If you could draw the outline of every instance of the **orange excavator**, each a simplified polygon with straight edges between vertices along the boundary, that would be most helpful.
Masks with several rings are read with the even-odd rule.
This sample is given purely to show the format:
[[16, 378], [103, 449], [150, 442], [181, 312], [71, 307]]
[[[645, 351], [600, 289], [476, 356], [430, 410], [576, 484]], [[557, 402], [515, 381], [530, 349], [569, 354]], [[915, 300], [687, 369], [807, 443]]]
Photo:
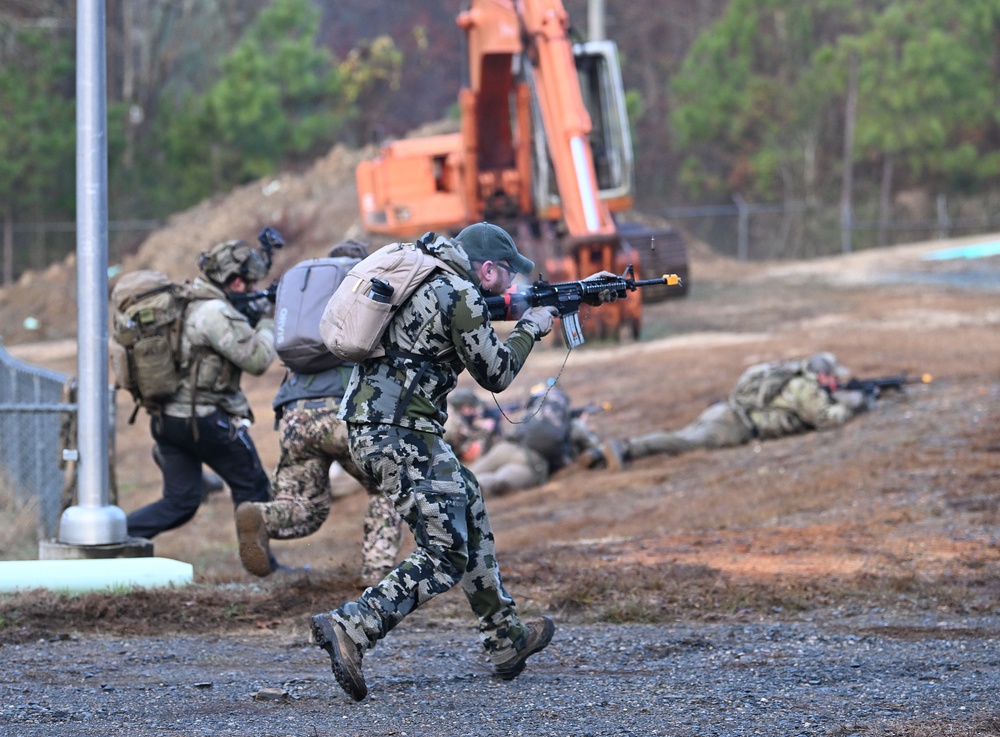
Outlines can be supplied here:
[[507, 229], [549, 282], [571, 281], [601, 270], [622, 274], [629, 263], [648, 274], [677, 274], [683, 287], [643, 289], [642, 298], [619, 300], [584, 315], [584, 331], [596, 337], [618, 337], [623, 328], [640, 337], [642, 304], [685, 294], [689, 284], [686, 250], [679, 232], [672, 228], [653, 229], [617, 221], [616, 214], [630, 210], [633, 202], [633, 154], [616, 46], [613, 41], [572, 42], [568, 15], [560, 0], [473, 0], [456, 20], [467, 38], [468, 82], [459, 95], [461, 126], [458, 133], [399, 140], [383, 145], [375, 158], [361, 163], [356, 171], [359, 206], [367, 232], [399, 238], [417, 237], [428, 231], [453, 234], [471, 223], [487, 220]]

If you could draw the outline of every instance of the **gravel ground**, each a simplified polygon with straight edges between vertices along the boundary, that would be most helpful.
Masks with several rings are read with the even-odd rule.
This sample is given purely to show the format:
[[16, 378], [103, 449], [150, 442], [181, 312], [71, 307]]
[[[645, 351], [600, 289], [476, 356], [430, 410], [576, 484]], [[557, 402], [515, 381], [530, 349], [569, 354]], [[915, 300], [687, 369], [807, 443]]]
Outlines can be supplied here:
[[551, 647], [531, 659], [525, 674], [509, 684], [492, 678], [470, 627], [456, 620], [436, 626], [408, 621], [364, 659], [370, 694], [366, 702], [354, 703], [337, 687], [324, 653], [308, 643], [305, 627], [235, 636], [184, 636], [127, 639], [98, 636], [60, 636], [48, 641], [2, 647], [4, 682], [0, 688], [2, 733], [10, 737], [104, 735], [472, 735], [1000, 735], [1000, 715], [996, 695], [1000, 687], [1000, 617], [928, 619], [901, 623], [897, 615], [884, 621], [876, 614], [737, 624], [659, 625], [560, 625]]

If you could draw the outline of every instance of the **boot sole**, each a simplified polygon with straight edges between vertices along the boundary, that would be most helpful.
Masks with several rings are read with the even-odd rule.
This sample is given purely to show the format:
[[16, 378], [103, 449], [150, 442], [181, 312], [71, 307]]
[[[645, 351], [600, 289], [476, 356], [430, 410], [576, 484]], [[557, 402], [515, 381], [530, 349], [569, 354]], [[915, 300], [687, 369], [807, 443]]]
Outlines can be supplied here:
[[366, 697], [368, 690], [362, 674], [347, 666], [337, 635], [332, 625], [321, 616], [314, 616], [311, 621], [314, 643], [326, 651], [330, 658], [332, 671], [338, 683], [344, 691], [356, 701], [361, 701]]
[[267, 532], [260, 514], [257, 509], [247, 502], [247, 506], [241, 505], [236, 512], [236, 524], [238, 540], [239, 554], [242, 564], [247, 571], [259, 577], [268, 577], [271, 573]]

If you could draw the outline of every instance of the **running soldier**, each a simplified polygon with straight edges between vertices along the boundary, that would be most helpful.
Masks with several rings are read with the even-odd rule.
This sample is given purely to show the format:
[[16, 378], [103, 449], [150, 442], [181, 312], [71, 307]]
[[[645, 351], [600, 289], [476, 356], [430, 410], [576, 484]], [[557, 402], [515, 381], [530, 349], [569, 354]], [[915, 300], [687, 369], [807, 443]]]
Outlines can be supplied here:
[[804, 360], [795, 360], [753, 365], [743, 372], [728, 400], [711, 405], [690, 424], [676, 431], [660, 431], [605, 444], [605, 455], [610, 469], [619, 470], [625, 462], [653, 454], [676, 455], [700, 448], [714, 449], [743, 445], [754, 439], [771, 439], [816, 430], [825, 430], [842, 425], [852, 417], [869, 409], [869, 401], [863, 392], [837, 389], [850, 378], [850, 370], [841, 365], [833, 354], [824, 351]]
[[[288, 372], [272, 403], [279, 426], [280, 457], [271, 480], [273, 499], [266, 502], [245, 502], [236, 509], [236, 518], [240, 557], [245, 569], [261, 578], [271, 574], [269, 539], [300, 539], [316, 532], [329, 515], [333, 498], [331, 494], [330, 467], [335, 461], [371, 495], [365, 518], [361, 578], [367, 585], [379, 582], [395, 565], [400, 547], [402, 521], [391, 502], [358, 469], [349, 452], [346, 425], [336, 417], [353, 365], [344, 364], [314, 373]], [[368, 254], [365, 244], [345, 240], [329, 251], [329, 258], [343, 259], [344, 273]]]
[[366, 590], [359, 599], [312, 618], [313, 641], [330, 655], [332, 669], [341, 687], [355, 700], [363, 700], [368, 691], [362, 671], [362, 656], [417, 607], [460, 584], [478, 621], [481, 641], [499, 677], [510, 681], [523, 671], [528, 657], [549, 645], [556, 626], [548, 616], [523, 621], [501, 580], [490, 522], [479, 484], [443, 439], [447, 397], [465, 369], [482, 388], [497, 393], [508, 387], [524, 364], [537, 339], [552, 331], [555, 309], [530, 308], [502, 342], [491, 325], [483, 294], [501, 294], [511, 286], [515, 274], [531, 274], [535, 264], [519, 253], [511, 237], [496, 225], [481, 223], [466, 228], [454, 240], [436, 236], [423, 246], [458, 272], [435, 271], [399, 306], [380, 341], [387, 355], [357, 364], [338, 415], [348, 423], [350, 450], [356, 462], [392, 502], [413, 533], [417, 548], [378, 584]]
[[[179, 388], [150, 419], [150, 431], [156, 444], [154, 454], [163, 476], [163, 498], [127, 515], [128, 535], [149, 539], [160, 533], [181, 526], [193, 517], [203, 500], [203, 464], [209, 466], [229, 486], [235, 506], [245, 502], [266, 501], [269, 497], [269, 481], [248, 430], [253, 416], [247, 399], [240, 388], [242, 372], [262, 376], [276, 356], [272, 315], [255, 313], [255, 325], [233, 305], [232, 296], [255, 291], [257, 281], [267, 276], [268, 268], [262, 257], [244, 241], [226, 241], [202, 253], [198, 264], [203, 276], [195, 279], [192, 288], [195, 297], [183, 321], [180, 362], [184, 370]], [[279, 567], [271, 556], [264, 562], [271, 570]]]

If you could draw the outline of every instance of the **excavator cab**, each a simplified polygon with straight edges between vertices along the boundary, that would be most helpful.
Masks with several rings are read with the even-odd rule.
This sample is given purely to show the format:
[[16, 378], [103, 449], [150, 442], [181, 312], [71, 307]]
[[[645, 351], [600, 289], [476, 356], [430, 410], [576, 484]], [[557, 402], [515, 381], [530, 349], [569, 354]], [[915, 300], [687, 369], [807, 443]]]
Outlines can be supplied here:
[[[617, 54], [617, 46], [612, 40], [575, 44], [572, 49], [583, 102], [591, 119], [592, 128], [588, 137], [592, 152], [599, 197], [606, 202], [613, 213], [631, 208], [634, 185], [634, 163], [631, 137]], [[534, 197], [537, 213], [551, 212], [559, 208], [559, 199], [552, 162], [548, 154], [548, 146], [538, 104], [533, 104], [534, 146]], [[531, 87], [530, 72], [527, 76]]]

